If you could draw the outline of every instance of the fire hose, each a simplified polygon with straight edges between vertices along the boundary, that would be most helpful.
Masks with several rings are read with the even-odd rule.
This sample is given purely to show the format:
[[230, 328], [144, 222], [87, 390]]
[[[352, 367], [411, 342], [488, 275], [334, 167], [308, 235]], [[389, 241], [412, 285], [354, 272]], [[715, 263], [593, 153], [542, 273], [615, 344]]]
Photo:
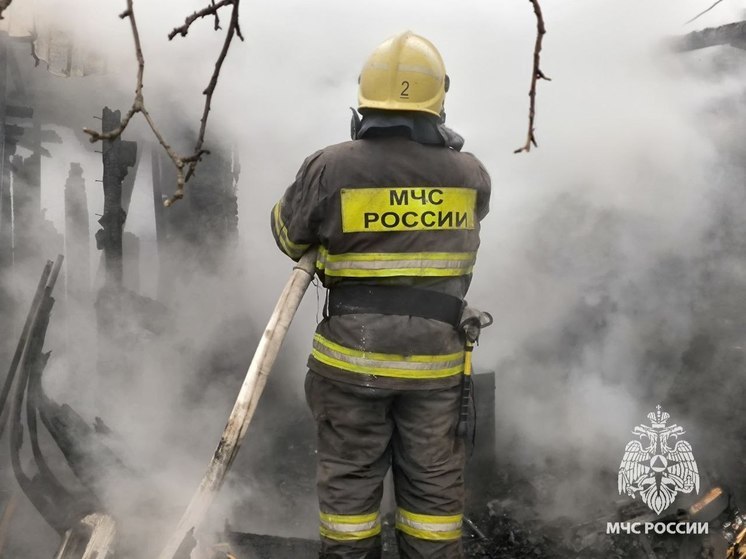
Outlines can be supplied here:
[[256, 350], [223, 433], [203, 478], [174, 532], [159, 555], [157, 559], [172, 559], [184, 541], [192, 535], [205, 517], [225, 478], [238, 452], [241, 443], [246, 433], [267, 380], [289, 326], [315, 273], [316, 250], [312, 249], [300, 259], [280, 296]]

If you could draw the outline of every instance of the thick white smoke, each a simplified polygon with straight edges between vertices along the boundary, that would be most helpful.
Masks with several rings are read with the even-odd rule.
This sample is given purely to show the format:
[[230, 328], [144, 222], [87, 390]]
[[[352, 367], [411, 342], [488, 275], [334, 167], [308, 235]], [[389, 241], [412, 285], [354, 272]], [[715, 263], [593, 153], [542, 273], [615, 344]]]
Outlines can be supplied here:
[[[739, 55], [724, 48], [673, 56], [663, 48], [668, 37], [738, 19], [740, 7], [728, 1], [690, 27], [681, 24], [706, 6], [697, 0], [671, 2], [554, 0], [543, 7], [547, 25], [542, 68], [553, 81], [538, 83], [537, 149], [519, 156], [511, 152], [524, 143], [535, 23], [529, 3], [461, 2], [294, 2], [246, 2], [242, 7], [242, 28], [247, 41], [234, 43], [219, 82], [209, 127], [210, 135], [238, 145], [242, 168], [239, 186], [240, 245], [235, 262], [214, 272], [179, 279], [170, 327], [163, 340], [151, 340], [139, 367], [125, 384], [100, 381], [92, 392], [55, 345], [47, 376], [49, 392], [76, 405], [89, 417], [104, 414], [121, 438], [120, 447], [158, 489], [157, 504], [115, 484], [109, 489], [123, 509], [164, 507], [164, 516], [176, 517], [194, 488], [219, 436], [240, 379], [211, 374], [209, 363], [192, 360], [193, 351], [220, 343], [246, 362], [291, 266], [275, 248], [268, 226], [269, 209], [291, 180], [304, 157], [322, 146], [348, 139], [349, 105], [354, 105], [357, 74], [367, 53], [384, 38], [407, 28], [429, 37], [442, 51], [453, 84], [447, 100], [448, 123], [467, 138], [466, 149], [480, 157], [493, 177], [492, 211], [483, 224], [483, 240], [469, 301], [495, 314], [495, 325], [484, 333], [476, 358], [478, 368], [497, 371], [498, 450], [505, 463], [538, 465], [537, 472], [577, 471], [579, 482], [548, 490], [548, 502], [565, 503], [570, 495], [582, 516], [581, 497], [590, 507], [616, 498], [614, 485], [583, 492], [584, 483], [616, 468], [629, 432], [657, 402], [665, 403], [680, 363], [669, 356], [683, 354], [697, 330], [695, 304], [701, 297], [709, 232], [717, 226], [726, 195], [743, 177], [724, 151], [735, 138], [734, 115], [744, 118], [736, 100], [743, 88], [742, 66], [728, 62]], [[204, 89], [223, 38], [209, 20], [201, 21], [187, 37], [168, 42], [165, 35], [203, 2], [135, 2], [146, 60], [145, 95], [154, 116], [181, 151], [189, 151], [192, 142], [184, 127], [198, 123]], [[75, 29], [79, 42], [107, 56], [109, 76], [68, 82], [39, 77], [57, 103], [81, 119], [74, 127], [93, 126], [102, 105], [127, 110], [133, 90], [135, 70], [129, 25], [116, 17], [125, 3], [79, 0], [75, 4], [37, 0], [45, 19]], [[42, 197], [50, 218], [63, 230], [62, 187], [69, 161], [82, 161], [91, 213], [102, 211], [99, 158], [67, 128], [59, 128], [66, 142], [44, 166]], [[300, 408], [305, 362], [318, 305], [310, 290], [294, 324], [269, 389], [274, 401]], [[231, 486], [233, 501], [263, 500], [263, 518], [230, 517], [234, 528], [312, 536], [315, 519], [310, 512], [290, 527], [267, 520], [276, 512], [262, 471], [250, 471], [256, 457], [241, 456], [235, 467], [249, 483]], [[127, 227], [142, 238], [144, 295], [155, 296], [154, 242], [148, 157], [143, 156]], [[271, 449], [272, 422], [260, 423], [269, 432], [249, 431], [248, 443]], [[674, 418], [702, 437], [706, 427], [692, 415]], [[142, 119], [135, 118], [129, 138], [148, 138]], [[197, 404], [186, 396], [191, 386], [207, 387]], [[216, 524], [231, 513], [230, 501], [212, 516]], [[31, 290], [36, 277], [18, 279], [17, 288]], [[728, 72], [713, 74], [709, 69], [720, 65]]]

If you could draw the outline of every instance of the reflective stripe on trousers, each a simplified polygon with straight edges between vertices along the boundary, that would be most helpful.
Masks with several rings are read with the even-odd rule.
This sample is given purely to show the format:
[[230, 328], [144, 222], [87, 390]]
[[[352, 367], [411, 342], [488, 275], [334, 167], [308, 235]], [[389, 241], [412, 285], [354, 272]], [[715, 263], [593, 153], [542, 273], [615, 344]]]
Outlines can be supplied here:
[[380, 514], [376, 512], [368, 514], [358, 515], [347, 515], [331, 514], [320, 512], [320, 533], [322, 537], [337, 541], [352, 541], [366, 539], [380, 534], [381, 530]]
[[353, 278], [407, 276], [422, 277], [452, 277], [466, 275], [472, 273], [476, 258], [476, 252], [425, 252], [403, 253], [355, 253], [329, 254], [325, 247], [320, 247], [316, 267], [328, 277], [346, 277]]
[[[464, 440], [455, 436], [462, 397], [460, 385], [437, 389], [409, 390], [375, 389], [327, 379], [309, 371], [305, 385], [306, 397], [316, 423], [318, 460], [317, 483], [320, 510], [341, 515], [353, 515], [380, 509], [384, 476], [392, 468], [396, 505], [407, 511], [430, 515], [409, 516], [409, 533], [405, 533], [401, 519], [396, 533], [400, 557], [408, 559], [423, 558], [464, 559], [461, 538], [438, 539], [431, 533], [447, 538], [447, 532], [459, 529], [460, 514], [464, 509], [463, 471], [465, 459]], [[381, 558], [381, 536], [376, 535], [362, 540], [337, 540], [322, 536], [322, 556], [337, 559]], [[420, 538], [418, 530], [430, 531], [432, 539]], [[354, 529], [365, 530], [366, 525]]]
[[379, 376], [412, 379], [434, 379], [447, 377], [463, 373], [464, 368], [464, 351], [449, 354], [431, 355], [402, 355], [367, 352], [346, 347], [331, 341], [317, 333], [314, 337], [312, 355], [316, 360], [327, 365], [351, 372]]
[[451, 515], [429, 515], [414, 513], [398, 507], [396, 521], [396, 529], [410, 536], [421, 539], [431, 541], [442, 541], [457, 540], [461, 537], [463, 514]]

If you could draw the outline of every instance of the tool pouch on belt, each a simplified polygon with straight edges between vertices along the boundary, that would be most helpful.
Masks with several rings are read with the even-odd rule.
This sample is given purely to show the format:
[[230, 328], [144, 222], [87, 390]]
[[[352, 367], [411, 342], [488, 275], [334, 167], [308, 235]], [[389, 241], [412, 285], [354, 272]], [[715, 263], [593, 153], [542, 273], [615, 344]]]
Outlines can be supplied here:
[[[488, 327], [494, 320], [489, 313], [465, 305], [459, 321], [459, 329], [463, 331], [465, 342], [465, 354], [464, 371], [462, 381], [462, 393], [457, 432], [458, 437], [467, 438], [469, 430], [469, 420], [472, 398], [473, 381], [472, 376], [472, 354], [474, 346], [477, 345], [482, 328]], [[475, 427], [472, 431], [472, 444], [474, 443]]]
[[481, 329], [490, 326], [493, 322], [493, 318], [490, 313], [481, 311], [465, 304], [459, 320], [459, 329], [463, 331], [467, 341], [477, 345]]

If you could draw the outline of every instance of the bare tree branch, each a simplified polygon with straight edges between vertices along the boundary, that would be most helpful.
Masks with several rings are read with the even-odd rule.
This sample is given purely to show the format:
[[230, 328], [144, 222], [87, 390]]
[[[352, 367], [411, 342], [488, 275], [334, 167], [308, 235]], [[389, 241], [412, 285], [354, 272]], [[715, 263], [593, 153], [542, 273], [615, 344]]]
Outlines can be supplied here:
[[187, 18], [184, 25], [173, 30], [169, 35], [170, 40], [177, 35], [186, 36], [190, 25], [198, 18], [214, 13], [216, 18], [215, 27], [220, 27], [217, 18], [217, 10], [221, 7], [229, 4], [233, 5], [230, 21], [223, 46], [216, 62], [209, 84], [203, 92], [205, 96], [205, 101], [198, 138], [194, 150], [197, 156], [190, 164], [186, 177], [187, 182], [193, 175], [200, 157], [200, 152], [204, 152], [203, 147], [208, 117], [211, 107], [212, 98], [217, 84], [221, 69], [233, 39], [234, 35], [244, 40], [238, 20], [240, 0], [224, 0], [214, 3], [209, 7], [193, 14]]
[[685, 25], [690, 23], [694, 21], [710, 11], [723, 1], [724, 0], [716, 0], [710, 7], [695, 16], [686, 22], [685, 21]]
[[184, 25], [173, 30], [169, 35], [170, 40], [178, 34], [185, 36], [193, 22], [208, 15], [215, 15], [215, 29], [219, 29], [218, 9], [232, 5], [231, 21], [221, 50], [208, 86], [203, 92], [206, 97], [198, 136], [193, 151], [190, 155], [181, 155], [174, 150], [157, 127], [145, 104], [143, 94], [143, 82], [145, 63], [142, 51], [140, 37], [134, 11], [133, 0], [127, 0], [127, 8], [119, 17], [123, 19], [129, 17], [135, 47], [135, 51], [138, 65], [135, 95], [132, 106], [123, 118], [120, 127], [105, 133], [87, 128], [82, 130], [90, 136], [90, 141], [113, 140], [121, 135], [135, 114], [141, 113], [157, 139], [168, 155], [176, 169], [177, 186], [173, 195], [164, 202], [164, 206], [168, 207], [183, 197], [185, 184], [194, 174], [197, 164], [203, 155], [210, 152], [203, 148], [208, 116], [211, 106], [212, 97], [217, 84], [219, 74], [234, 36], [243, 40], [238, 21], [238, 17], [240, 0], [222, 0], [218, 2], [211, 0], [210, 6], [186, 18]]
[[551, 81], [540, 69], [540, 56], [542, 45], [543, 37], [546, 33], [546, 29], [540, 4], [538, 0], [529, 0], [533, 7], [537, 21], [537, 34], [534, 49], [532, 75], [529, 95], [530, 99], [528, 132], [525, 145], [515, 150], [514, 153], [529, 152], [532, 145], [538, 147], [534, 132], [536, 86], [539, 79]]

